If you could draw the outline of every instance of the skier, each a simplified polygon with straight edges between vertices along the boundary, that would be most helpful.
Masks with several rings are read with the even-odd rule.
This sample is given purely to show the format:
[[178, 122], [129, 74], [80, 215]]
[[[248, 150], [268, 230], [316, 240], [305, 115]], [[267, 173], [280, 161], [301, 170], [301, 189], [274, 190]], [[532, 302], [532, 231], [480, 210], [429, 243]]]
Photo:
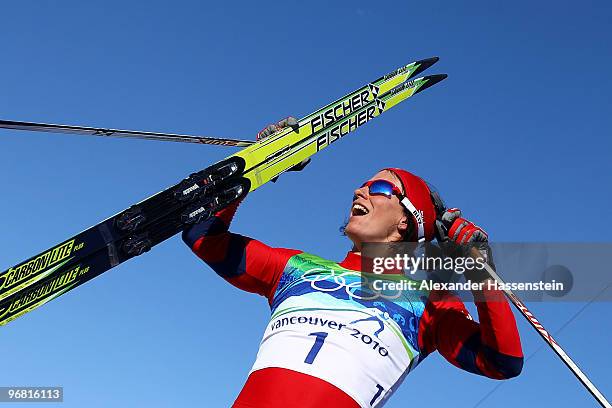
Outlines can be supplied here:
[[[460, 243], [487, 240], [487, 234], [480, 228], [462, 217], [456, 208], [438, 215], [430, 187], [421, 179], [405, 170], [390, 168], [380, 171], [355, 191], [345, 233], [354, 245], [342, 262], [338, 263], [293, 249], [274, 248], [254, 239], [229, 232], [229, 225], [238, 207], [237, 203], [219, 212], [213, 217], [183, 231], [183, 241], [219, 275], [238, 288], [265, 296], [270, 304], [272, 316], [264, 335], [253, 367], [243, 388], [233, 406], [237, 408], [255, 408], [332, 407], [347, 408], [381, 406], [411, 370], [428, 355], [436, 350], [452, 364], [467, 371], [495, 379], [506, 379], [517, 376], [521, 372], [523, 359], [519, 335], [513, 315], [501, 292], [486, 289], [473, 295], [494, 301], [476, 301], [480, 324], [474, 321], [459, 298], [448, 293], [430, 298], [407, 293], [397, 298], [359, 296], [354, 290], [360, 281], [362, 243], [369, 242], [430, 241], [435, 237]], [[291, 123], [282, 121], [265, 129], [259, 136], [266, 136]], [[443, 220], [450, 227], [447, 234], [436, 228], [436, 219]]]

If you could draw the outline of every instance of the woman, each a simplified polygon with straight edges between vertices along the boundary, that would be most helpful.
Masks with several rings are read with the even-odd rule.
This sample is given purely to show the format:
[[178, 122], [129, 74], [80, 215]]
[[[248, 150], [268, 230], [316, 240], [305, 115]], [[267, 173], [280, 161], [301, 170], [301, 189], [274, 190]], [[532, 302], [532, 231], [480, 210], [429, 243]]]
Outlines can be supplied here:
[[487, 238], [483, 230], [462, 218], [457, 210], [437, 210], [430, 188], [422, 179], [404, 170], [392, 168], [382, 170], [356, 190], [345, 230], [354, 247], [340, 264], [294, 249], [272, 248], [256, 240], [228, 232], [229, 226], [239, 204], [226, 208], [210, 219], [185, 231], [182, 237], [189, 247], [218, 274], [238, 288], [264, 296], [268, 299], [272, 313], [251, 372], [233, 407], [240, 408], [340, 407], [345, 408], [381, 406], [392, 394], [407, 374], [428, 355], [437, 350], [452, 364], [470, 372], [496, 379], [507, 379], [520, 374], [523, 360], [520, 341], [513, 314], [500, 292], [490, 291], [473, 294], [480, 299], [496, 299], [495, 302], [476, 302], [480, 324], [474, 321], [459, 298], [446, 293], [428, 297], [408, 291], [399, 297], [360, 298], [352, 289], [360, 279], [362, 244], [368, 242], [431, 241], [436, 233], [436, 219], [443, 220], [449, 228], [447, 237], [438, 235], [438, 239], [460, 242]]

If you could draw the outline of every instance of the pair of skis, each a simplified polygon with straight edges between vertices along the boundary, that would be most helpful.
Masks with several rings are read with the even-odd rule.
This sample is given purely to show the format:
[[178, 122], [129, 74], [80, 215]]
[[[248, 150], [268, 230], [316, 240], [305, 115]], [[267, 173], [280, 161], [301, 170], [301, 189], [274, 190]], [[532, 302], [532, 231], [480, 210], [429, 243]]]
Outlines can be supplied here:
[[300, 170], [307, 164], [310, 157], [402, 101], [443, 80], [447, 75], [433, 75], [412, 79], [439, 59], [430, 58], [405, 65], [341, 98], [303, 118], [294, 126], [285, 128], [270, 136], [257, 142], [144, 132], [8, 121], [0, 121], [0, 127], [12, 129], [165, 140], [246, 147], [235, 154], [203, 170], [191, 175], [179, 183], [123, 211], [63, 242], [3, 272], [0, 276], [0, 325], [5, 324], [55, 298], [129, 259], [147, 251], [157, 244], [178, 233], [188, 225], [203, 221], [219, 210], [236, 201], [287, 171]]

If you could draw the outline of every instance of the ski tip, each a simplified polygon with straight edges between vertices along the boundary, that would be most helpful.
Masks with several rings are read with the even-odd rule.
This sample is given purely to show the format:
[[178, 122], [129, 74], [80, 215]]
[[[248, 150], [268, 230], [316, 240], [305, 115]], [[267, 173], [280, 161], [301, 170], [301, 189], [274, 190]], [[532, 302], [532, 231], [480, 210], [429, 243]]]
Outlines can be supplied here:
[[433, 74], [426, 77], [427, 78], [433, 81], [439, 82], [447, 78], [449, 76], [446, 74]]
[[417, 61], [418, 68], [412, 73], [411, 77], [413, 77], [424, 71], [439, 61], [439, 57], [433, 57], [429, 58]]
[[423, 78], [427, 81], [427, 82], [418, 89], [416, 93], [422, 92], [424, 90], [440, 82], [448, 77], [448, 75], [446, 74], [433, 74], [435, 75], [430, 75]]
[[439, 61], [439, 57], [435, 56], [433, 57], [424, 59], [420, 61], [420, 63], [425, 64], [430, 64], [427, 66], [430, 66], [434, 64]]

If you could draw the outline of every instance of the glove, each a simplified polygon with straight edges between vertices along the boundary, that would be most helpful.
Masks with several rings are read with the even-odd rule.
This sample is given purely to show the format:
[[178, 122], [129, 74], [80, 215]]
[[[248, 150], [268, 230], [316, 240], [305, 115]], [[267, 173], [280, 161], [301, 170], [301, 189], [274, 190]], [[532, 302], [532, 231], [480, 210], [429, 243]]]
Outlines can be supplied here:
[[[446, 210], [436, 222], [436, 237], [439, 242], [443, 243], [444, 252], [453, 257], [473, 257], [471, 249], [474, 247], [477, 248], [490, 266], [495, 269], [493, 262], [491, 249], [488, 244], [488, 234], [480, 227], [462, 217], [461, 210], [457, 208], [452, 208]], [[465, 271], [466, 278], [476, 282], [480, 282], [490, 277], [485, 269], [472, 268]]]
[[[256, 139], [258, 141], [268, 137], [278, 132], [287, 127], [291, 127], [295, 131], [299, 130], [299, 125], [298, 120], [294, 117], [290, 116], [284, 119], [283, 119], [276, 123], [271, 124], [267, 126], [258, 133]], [[310, 158], [308, 158], [290, 168], [285, 171], [299, 171], [303, 170], [308, 163], [310, 163]], [[273, 182], [277, 182], [278, 176], [270, 180]]]
[[276, 123], [271, 124], [267, 126], [258, 133], [256, 139], [258, 141], [270, 136], [279, 131], [287, 127], [291, 127], [296, 131], [298, 127], [298, 120], [294, 117], [290, 116], [284, 119], [283, 119]]
[[462, 214], [460, 209], [456, 208], [452, 208], [446, 210], [440, 219], [436, 220], [436, 236], [439, 242], [448, 242], [449, 240], [457, 244], [464, 244], [480, 242], [488, 242], [488, 234], [480, 227], [471, 222], [466, 219], [461, 217]]

